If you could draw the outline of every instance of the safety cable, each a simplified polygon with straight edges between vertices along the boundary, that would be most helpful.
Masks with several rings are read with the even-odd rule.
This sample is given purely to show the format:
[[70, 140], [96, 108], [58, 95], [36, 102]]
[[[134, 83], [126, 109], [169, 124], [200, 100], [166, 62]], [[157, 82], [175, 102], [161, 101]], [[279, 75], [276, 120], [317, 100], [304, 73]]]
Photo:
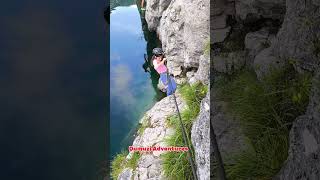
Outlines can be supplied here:
[[[194, 180], [197, 180], [197, 177], [195, 165], [193, 160], [191, 152], [192, 150], [187, 139], [187, 134], [186, 136], [185, 128], [183, 124], [181, 116], [177, 102], [175, 94], [175, 92], [172, 93], [174, 100], [178, 115], [180, 123], [180, 124], [182, 131], [184, 141], [187, 146], [189, 150], [187, 151], [188, 156], [188, 160], [191, 166], [192, 170], [192, 172]], [[167, 80], [168, 84], [170, 87], [171, 90], [172, 88], [171, 80], [168, 68], [167, 69]]]

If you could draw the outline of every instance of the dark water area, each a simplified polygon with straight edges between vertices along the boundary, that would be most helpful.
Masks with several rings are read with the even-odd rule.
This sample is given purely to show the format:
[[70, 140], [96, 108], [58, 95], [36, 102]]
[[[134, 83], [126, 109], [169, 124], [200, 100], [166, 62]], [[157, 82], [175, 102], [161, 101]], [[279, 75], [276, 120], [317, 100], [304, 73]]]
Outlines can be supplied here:
[[148, 109], [149, 109], [165, 95], [157, 89], [158, 77], [157, 73], [150, 65], [150, 61], [152, 54], [152, 49], [160, 45], [155, 32], [149, 32], [143, 14], [140, 9], [139, 4], [137, 5], [135, 1], [127, 1], [119, 4], [111, 10], [110, 23], [110, 111], [110, 159], [123, 150], [126, 150], [132, 143], [137, 126], [140, 119]]
[[108, 77], [106, 64], [107, 58], [107, 45], [106, 26], [103, 16], [103, 9], [106, 2], [102, 0], [97, 1], [79, 0], [41, 0], [25, 1], [5, 1], [1, 3], [0, 12], [0, 106], [1, 110], [0, 117], [0, 180], [7, 180], [93, 180], [102, 179], [102, 169], [106, 167], [107, 155], [107, 102], [107, 85]]

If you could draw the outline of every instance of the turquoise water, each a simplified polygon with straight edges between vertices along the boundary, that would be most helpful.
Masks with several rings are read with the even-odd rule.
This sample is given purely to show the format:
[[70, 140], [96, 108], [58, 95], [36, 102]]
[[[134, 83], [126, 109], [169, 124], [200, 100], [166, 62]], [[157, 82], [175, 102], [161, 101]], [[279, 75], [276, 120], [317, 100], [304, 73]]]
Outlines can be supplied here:
[[146, 27], [145, 20], [141, 17], [137, 6], [134, 3], [133, 5], [122, 7], [116, 7], [112, 10], [110, 18], [110, 102], [110, 158], [111, 158], [122, 150], [127, 148], [132, 142], [134, 137], [133, 136], [136, 130], [139, 120], [147, 110], [151, 108], [154, 104], [164, 96], [161, 92], [155, 88], [158, 80], [158, 76], [154, 70], [148, 66], [151, 63], [145, 61], [144, 54], [148, 55], [149, 59], [150, 59], [152, 47], [160, 46], [155, 34], [148, 31]]

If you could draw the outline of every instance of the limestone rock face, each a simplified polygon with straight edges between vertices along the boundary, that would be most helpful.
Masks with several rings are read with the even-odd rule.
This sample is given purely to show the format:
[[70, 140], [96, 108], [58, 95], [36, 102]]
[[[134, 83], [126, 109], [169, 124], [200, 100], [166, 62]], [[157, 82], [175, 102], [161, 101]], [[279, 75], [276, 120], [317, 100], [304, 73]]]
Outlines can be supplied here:
[[197, 118], [193, 124], [191, 134], [191, 139], [195, 152], [195, 159], [197, 166], [197, 175], [199, 179], [204, 180], [209, 180], [210, 178], [210, 93], [207, 93], [206, 97], [202, 100], [201, 105], [201, 110]]
[[272, 47], [274, 52], [275, 52], [275, 56], [279, 56], [283, 61], [288, 60], [294, 62], [298, 71], [308, 70], [311, 71], [315, 71], [315, 69], [319, 68], [320, 48], [320, 20], [319, 18], [320, 14], [319, 1], [314, 0], [287, 0], [286, 13], [284, 21], [281, 28], [278, 33], [275, 42]]
[[213, 94], [211, 98], [211, 125], [212, 123], [217, 138], [217, 142], [219, 147], [219, 149], [223, 158], [233, 153], [240, 152], [238, 151], [245, 148], [245, 138], [240, 128], [239, 120], [229, 114], [226, 113], [226, 103], [222, 101], [218, 100], [217, 95], [213, 92], [210, 93], [214, 93]]
[[257, 75], [257, 78], [261, 80], [262, 78], [274, 69], [278, 69], [284, 66], [284, 62], [280, 60], [276, 57], [274, 56], [271, 48], [267, 48], [262, 51], [255, 57], [254, 62], [254, 69]]
[[119, 176], [118, 175], [118, 180], [131, 180], [133, 174], [132, 173], [133, 170], [128, 168], [126, 168], [126, 170], [125, 168]]
[[172, 0], [149, 0], [147, 1], [146, 2], [146, 7], [145, 18], [148, 23], [148, 29], [152, 31], [155, 31], [159, 25], [162, 14], [167, 8], [171, 1]]
[[237, 70], [241, 69], [244, 66], [245, 62], [245, 52], [243, 51], [236, 51], [238, 52], [233, 52], [225, 54], [222, 54], [218, 56], [213, 57], [213, 66], [215, 71], [222, 73], [230, 74]]
[[227, 37], [228, 36], [230, 31], [231, 31], [231, 26], [227, 26], [227, 17], [235, 15], [235, 8], [234, 3], [233, 1], [223, 0], [215, 0], [211, 5], [210, 9], [211, 13], [210, 30], [210, 34], [212, 38], [211, 41], [212, 44], [217, 43], [223, 42]]
[[235, 0], [236, 14], [239, 17], [243, 20], [244, 20], [249, 16], [253, 16], [259, 18], [259, 16], [266, 18], [278, 19], [282, 19], [283, 16], [285, 12], [285, 7], [286, 1], [284, 0]]
[[196, 73], [195, 72], [195, 76], [196, 80], [198, 80], [202, 83], [206, 85], [208, 85], [210, 80], [209, 76], [210, 72], [210, 57], [205, 55], [201, 55], [203, 56], [200, 56], [199, 67]]
[[264, 29], [262, 29], [260, 30], [255, 32], [251, 32], [246, 35], [245, 40], [245, 46], [248, 51], [249, 49], [250, 55], [250, 56], [254, 57], [262, 50], [266, 48], [266, 46], [270, 44], [269, 40], [268, 42], [269, 37], [269, 33], [268, 30]]
[[[166, 120], [169, 117], [176, 114], [176, 108], [174, 102], [173, 96], [172, 95], [162, 99], [162, 100], [156, 103], [150, 110], [146, 112], [140, 123], [145, 125], [148, 124], [144, 131], [135, 138], [132, 146], [137, 147], [147, 147], [160, 146], [165, 147], [166, 145], [164, 139], [173, 134], [174, 130], [171, 128], [167, 127]], [[162, 161], [160, 158], [160, 154], [164, 152], [153, 151], [153, 153], [142, 153], [138, 161], [137, 168], [133, 170], [125, 169], [120, 175], [118, 179], [122, 177], [122, 180], [131, 180], [131, 176], [134, 180], [155, 179], [165, 179], [162, 168]], [[183, 111], [186, 106], [185, 102], [181, 99], [180, 95], [176, 93], [177, 101], [179, 110]], [[132, 152], [128, 156], [130, 159]]]
[[300, 116], [294, 121], [292, 129], [291, 128], [289, 139], [290, 139], [289, 156], [285, 164], [279, 173], [274, 179], [277, 180], [285, 180], [289, 179], [304, 180], [308, 179], [311, 180], [316, 180], [320, 179], [320, 165], [319, 161], [320, 153], [320, 101], [319, 103], [320, 95], [320, 71], [317, 76], [314, 78], [312, 91], [309, 104], [306, 115]]
[[166, 54], [167, 58], [167, 65], [171, 72], [174, 76], [178, 76], [182, 74], [183, 69], [193, 67], [197, 68], [199, 65], [199, 60], [204, 51], [205, 44], [209, 41], [209, 1], [205, 0], [194, 1], [190, 0], [176, 0], [171, 2], [166, 11], [163, 12], [160, 22], [160, 26], [158, 27], [157, 31], [162, 42], [162, 46]]

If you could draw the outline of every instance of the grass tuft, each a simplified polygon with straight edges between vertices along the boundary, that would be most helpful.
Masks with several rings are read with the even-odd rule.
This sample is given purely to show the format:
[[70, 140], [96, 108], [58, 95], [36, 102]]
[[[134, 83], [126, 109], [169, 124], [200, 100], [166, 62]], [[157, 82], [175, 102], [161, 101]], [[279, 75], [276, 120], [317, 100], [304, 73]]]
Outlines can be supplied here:
[[112, 179], [116, 180], [121, 172], [126, 168], [136, 169], [139, 158], [140, 160], [140, 155], [138, 152], [134, 152], [132, 155], [131, 159], [127, 160], [126, 157], [128, 153], [127, 151], [122, 151], [121, 153], [117, 154], [113, 160], [112, 159], [111, 166], [111, 175]]
[[292, 122], [296, 117], [304, 113], [308, 102], [311, 83], [311, 76], [308, 74], [297, 74], [292, 66], [288, 65], [284, 70], [275, 70], [267, 76], [262, 81], [258, 81], [254, 72], [249, 70], [245, 70], [232, 77], [226, 78], [217, 84], [217, 89], [220, 96], [228, 104], [227, 109], [240, 120], [241, 127], [245, 135], [248, 139], [248, 149], [245, 151], [232, 156], [231, 160], [226, 162], [226, 170], [228, 179], [271, 179], [273, 175], [279, 171], [283, 163], [287, 159], [288, 153], [288, 137]]
[[112, 160], [111, 165], [111, 177], [116, 180], [124, 168], [125, 163], [126, 159], [127, 152], [124, 151], [116, 155], [114, 159]]

